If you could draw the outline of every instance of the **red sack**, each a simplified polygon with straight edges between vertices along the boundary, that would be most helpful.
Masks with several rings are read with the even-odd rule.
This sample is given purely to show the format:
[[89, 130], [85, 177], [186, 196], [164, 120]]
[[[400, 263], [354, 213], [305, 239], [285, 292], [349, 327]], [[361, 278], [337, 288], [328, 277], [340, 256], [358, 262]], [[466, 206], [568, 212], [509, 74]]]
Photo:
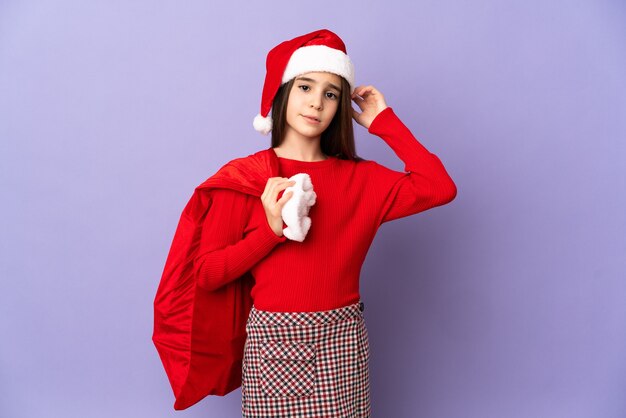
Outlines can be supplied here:
[[[228, 188], [260, 197], [268, 178], [278, 176], [278, 161], [273, 150], [269, 148], [248, 156], [230, 161], [195, 189], [180, 218], [164, 268], [154, 301], [154, 328], [152, 338], [164, 367], [176, 399], [173, 409], [181, 410], [193, 405], [208, 395], [223, 396], [241, 386], [243, 349], [246, 338], [245, 326], [252, 303], [250, 292], [254, 279], [248, 271], [239, 278], [213, 291], [202, 289], [196, 284], [193, 264], [204, 223], [211, 221], [212, 188]], [[216, 243], [225, 246], [234, 243], [243, 238], [245, 219], [234, 219], [229, 223], [233, 229], [226, 242]]]

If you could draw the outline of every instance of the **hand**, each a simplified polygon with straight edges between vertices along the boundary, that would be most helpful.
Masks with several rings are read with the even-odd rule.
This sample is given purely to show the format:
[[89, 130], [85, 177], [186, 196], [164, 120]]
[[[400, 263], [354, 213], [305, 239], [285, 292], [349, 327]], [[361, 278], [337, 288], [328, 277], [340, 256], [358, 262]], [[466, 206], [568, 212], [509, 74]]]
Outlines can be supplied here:
[[289, 180], [284, 177], [270, 177], [267, 182], [264, 190], [261, 199], [269, 225], [278, 237], [283, 235], [283, 222], [281, 214], [283, 205], [290, 199], [293, 194], [293, 190], [286, 193], [278, 200], [277, 199], [279, 192], [296, 183], [295, 180]]
[[352, 110], [354, 119], [361, 125], [368, 129], [375, 118], [381, 111], [388, 107], [382, 94], [382, 93], [369, 84], [368, 86], [360, 86], [356, 87], [352, 95], [352, 100], [358, 105], [362, 112], [360, 113], [353, 108]]

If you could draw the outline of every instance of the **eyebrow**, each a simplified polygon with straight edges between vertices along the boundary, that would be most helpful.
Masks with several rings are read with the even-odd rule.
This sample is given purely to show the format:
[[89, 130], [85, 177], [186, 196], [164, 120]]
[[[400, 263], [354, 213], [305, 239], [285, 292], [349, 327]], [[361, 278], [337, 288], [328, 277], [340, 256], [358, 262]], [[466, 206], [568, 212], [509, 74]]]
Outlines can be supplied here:
[[[300, 80], [307, 81], [315, 83], [317, 82], [316, 80], [308, 77], [305, 77], [301, 76], [303, 77], [299, 77], [295, 80]], [[329, 82], [330, 83], [328, 83], [330, 87], [338, 92], [341, 92], [341, 89], [337, 86]]]

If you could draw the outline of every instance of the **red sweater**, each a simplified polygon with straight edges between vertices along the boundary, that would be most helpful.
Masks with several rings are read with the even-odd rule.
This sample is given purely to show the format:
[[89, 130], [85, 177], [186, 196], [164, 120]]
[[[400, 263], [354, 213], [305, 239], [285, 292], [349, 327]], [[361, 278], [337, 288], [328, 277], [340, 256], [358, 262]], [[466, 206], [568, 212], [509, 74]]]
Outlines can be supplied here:
[[366, 160], [358, 162], [330, 157], [323, 161], [307, 162], [278, 157], [281, 177], [288, 177], [301, 172], [309, 173], [317, 197], [316, 202], [310, 209], [311, 227], [302, 243], [275, 234], [269, 225], [260, 198], [228, 189], [216, 189], [212, 207], [212, 221], [204, 224], [203, 238], [227, 233], [230, 213], [245, 210], [246, 226], [243, 239], [235, 244], [213, 251], [202, 250], [202, 239], [195, 263], [199, 285], [208, 289], [215, 289], [239, 277], [250, 269], [255, 280], [252, 295], [256, 309], [272, 311], [308, 311], [333, 309], [360, 301], [359, 280], [361, 267], [378, 228], [382, 223], [415, 214], [452, 201], [456, 195], [456, 187], [438, 157], [427, 150], [393, 112], [392, 107], [386, 107], [371, 123], [368, 132], [380, 136], [405, 164], [405, 172], [393, 171], [373, 161]]

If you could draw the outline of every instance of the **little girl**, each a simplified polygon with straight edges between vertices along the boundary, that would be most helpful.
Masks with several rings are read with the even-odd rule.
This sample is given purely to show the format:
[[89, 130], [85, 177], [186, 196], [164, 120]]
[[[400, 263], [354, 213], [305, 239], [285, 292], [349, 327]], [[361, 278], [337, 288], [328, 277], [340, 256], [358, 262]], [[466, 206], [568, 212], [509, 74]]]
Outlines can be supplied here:
[[[182, 373], [168, 370], [180, 410], [209, 394], [224, 394], [241, 385], [243, 417], [371, 417], [369, 382], [369, 344], [359, 286], [360, 269], [380, 224], [448, 203], [456, 197], [456, 187], [438, 157], [422, 146], [387, 104], [382, 93], [372, 86], [355, 86], [354, 68], [342, 40], [334, 33], [323, 28], [281, 43], [268, 52], [260, 113], [254, 119], [253, 128], [266, 135], [271, 131], [271, 146], [249, 156], [232, 160], [196, 189], [211, 191], [189, 202], [176, 235], [188, 237], [189, 245], [171, 250], [155, 302], [155, 342], [167, 370], [180, 357], [188, 380], [175, 381]], [[311, 224], [303, 241], [290, 240], [284, 234], [283, 207], [293, 194], [284, 190], [296, 183], [289, 178], [300, 173], [308, 174], [317, 197], [308, 214]], [[404, 173], [356, 156], [352, 119], [388, 144], [405, 165]], [[184, 323], [183, 334], [194, 334], [180, 346], [186, 350], [184, 358], [165, 351], [174, 345], [167, 336], [176, 334], [171, 325]], [[222, 373], [198, 358], [197, 351], [203, 351], [205, 360], [221, 356], [232, 365]], [[195, 216], [194, 234], [180, 232], [182, 223]], [[180, 298], [195, 306], [191, 321], [188, 309], [173, 308]], [[174, 298], [173, 287], [179, 291], [182, 276], [190, 296]], [[226, 386], [198, 388], [215, 378]], [[177, 262], [176, 254], [187, 253], [184, 263]], [[174, 311], [186, 313], [173, 322]], [[196, 392], [184, 403], [185, 391]], [[204, 372], [204, 378], [190, 377], [193, 373]], [[166, 278], [177, 285], [165, 285]], [[218, 350], [218, 344], [229, 349]]]

